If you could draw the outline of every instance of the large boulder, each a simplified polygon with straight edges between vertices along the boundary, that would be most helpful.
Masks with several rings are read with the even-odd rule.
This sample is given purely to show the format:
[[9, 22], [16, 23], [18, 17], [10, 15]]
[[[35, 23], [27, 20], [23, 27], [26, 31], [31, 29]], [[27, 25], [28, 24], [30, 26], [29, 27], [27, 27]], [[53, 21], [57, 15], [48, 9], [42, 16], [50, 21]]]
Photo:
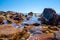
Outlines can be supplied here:
[[[55, 21], [56, 16], [57, 17], [56, 11], [54, 9], [50, 8], [45, 8], [42, 14], [41, 15], [42, 23], [49, 24], [51, 24], [51, 21], [53, 24]], [[54, 22], [52, 22], [52, 21], [53, 21]]]

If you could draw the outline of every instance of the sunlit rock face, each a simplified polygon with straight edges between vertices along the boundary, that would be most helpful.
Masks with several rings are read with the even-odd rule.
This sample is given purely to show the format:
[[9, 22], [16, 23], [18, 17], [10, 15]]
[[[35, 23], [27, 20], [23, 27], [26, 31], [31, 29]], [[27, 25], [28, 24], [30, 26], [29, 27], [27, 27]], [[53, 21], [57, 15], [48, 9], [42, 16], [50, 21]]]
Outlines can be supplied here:
[[0, 11], [0, 15], [3, 15], [7, 13], [3, 11]]

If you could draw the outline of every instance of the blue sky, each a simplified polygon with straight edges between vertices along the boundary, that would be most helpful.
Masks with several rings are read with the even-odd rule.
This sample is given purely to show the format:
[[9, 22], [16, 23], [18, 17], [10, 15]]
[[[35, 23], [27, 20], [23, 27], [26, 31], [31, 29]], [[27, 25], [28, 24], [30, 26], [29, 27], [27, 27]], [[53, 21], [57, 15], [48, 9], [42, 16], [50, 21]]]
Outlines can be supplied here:
[[57, 13], [60, 13], [60, 0], [0, 0], [0, 11], [9, 11], [7, 10], [13, 11], [25, 13], [27, 13], [31, 11], [35, 13], [42, 13], [43, 9], [46, 8], [51, 8], [55, 9]]

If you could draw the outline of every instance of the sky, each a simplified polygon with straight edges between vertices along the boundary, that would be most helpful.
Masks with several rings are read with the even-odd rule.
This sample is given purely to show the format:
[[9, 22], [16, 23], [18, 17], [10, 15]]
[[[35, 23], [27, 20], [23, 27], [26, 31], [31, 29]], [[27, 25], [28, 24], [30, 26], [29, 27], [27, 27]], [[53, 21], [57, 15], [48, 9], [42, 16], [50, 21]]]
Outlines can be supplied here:
[[60, 13], [60, 0], [0, 0], [0, 11], [13, 11], [25, 13], [31, 12], [36, 13], [42, 13], [45, 7], [46, 8], [52, 8], [58, 13]]

